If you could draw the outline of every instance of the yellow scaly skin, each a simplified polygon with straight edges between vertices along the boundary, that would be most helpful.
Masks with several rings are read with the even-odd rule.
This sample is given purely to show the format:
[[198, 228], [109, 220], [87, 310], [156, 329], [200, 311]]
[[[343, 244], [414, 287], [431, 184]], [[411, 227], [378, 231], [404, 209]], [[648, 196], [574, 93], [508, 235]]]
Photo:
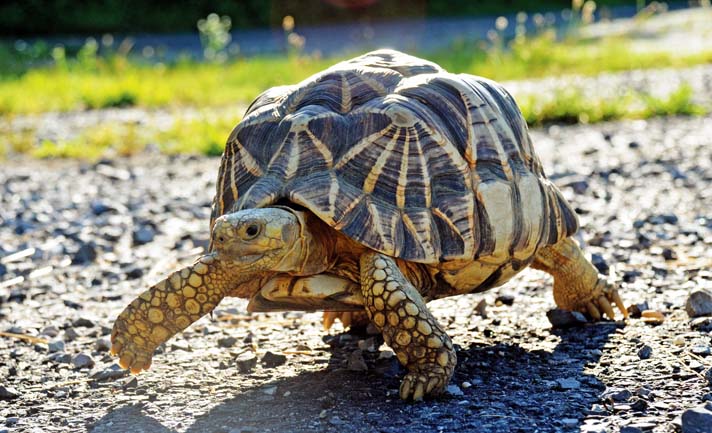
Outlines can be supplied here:
[[249, 297], [255, 285], [246, 283], [269, 275], [274, 270], [295, 269], [300, 264], [294, 261], [302, 258], [300, 241], [304, 241], [297, 216], [284, 210], [272, 209], [258, 209], [226, 215], [216, 220], [212, 237], [215, 244], [215, 251], [199, 258], [195, 263], [176, 272], [150, 288], [129, 304], [116, 320], [112, 332], [112, 353], [119, 356], [121, 366], [137, 373], [150, 367], [154, 349], [212, 310], [226, 296]]
[[615, 313], [611, 305], [613, 302], [627, 319], [628, 314], [617, 290], [600, 277], [597, 270], [586, 258], [576, 242], [571, 238], [564, 238], [557, 243], [543, 248], [539, 250], [531, 266], [536, 269], [542, 270], [554, 276], [554, 298], [557, 306], [562, 309], [581, 312], [589, 315], [595, 320], [600, 320], [604, 313], [611, 319], [615, 321]]
[[133, 374], [150, 368], [153, 351], [161, 344], [196, 321], [202, 316], [212, 311], [230, 289], [234, 277], [227, 266], [216, 259], [217, 252], [200, 258], [192, 265], [175, 272], [165, 279], [147, 290], [132, 302], [118, 317], [112, 331], [112, 353], [120, 356], [119, 364], [124, 368], [130, 369]]
[[398, 359], [410, 372], [403, 378], [400, 388], [400, 397], [405, 400], [421, 400], [425, 394], [435, 395], [443, 391], [451, 378], [456, 364], [456, 355], [450, 339], [427, 308], [424, 300], [412, 284], [405, 278], [392, 258], [375, 252], [368, 252], [360, 257], [361, 287], [367, 313], [371, 321], [382, 331], [385, 341], [394, 351]]

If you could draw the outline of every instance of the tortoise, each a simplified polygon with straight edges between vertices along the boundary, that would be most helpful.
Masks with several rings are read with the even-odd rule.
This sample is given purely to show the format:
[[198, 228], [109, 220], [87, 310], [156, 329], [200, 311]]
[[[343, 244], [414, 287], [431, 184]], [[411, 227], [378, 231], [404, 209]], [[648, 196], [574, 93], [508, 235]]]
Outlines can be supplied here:
[[415, 400], [444, 391], [453, 373], [457, 357], [450, 338], [425, 305], [428, 301], [449, 296], [479, 292], [501, 285], [528, 266], [553, 274], [553, 295], [558, 308], [583, 312], [595, 320], [614, 316], [613, 303], [628, 317], [617, 289], [600, 276], [571, 236], [579, 229], [576, 214], [557, 188], [547, 178], [534, 151], [525, 120], [512, 97], [500, 84], [477, 76], [449, 73], [434, 63], [391, 50], [379, 50], [342, 62], [295, 85], [271, 88], [256, 98], [230, 135], [220, 165], [210, 221], [211, 241], [207, 254], [148, 289], [125, 308], [116, 321], [112, 333], [112, 352], [120, 356], [120, 365], [136, 373], [149, 368], [154, 349], [210, 311], [226, 296], [249, 298], [248, 311], [323, 310], [327, 327], [338, 316], [347, 324], [363, 311], [408, 371], [398, 390], [403, 400]]

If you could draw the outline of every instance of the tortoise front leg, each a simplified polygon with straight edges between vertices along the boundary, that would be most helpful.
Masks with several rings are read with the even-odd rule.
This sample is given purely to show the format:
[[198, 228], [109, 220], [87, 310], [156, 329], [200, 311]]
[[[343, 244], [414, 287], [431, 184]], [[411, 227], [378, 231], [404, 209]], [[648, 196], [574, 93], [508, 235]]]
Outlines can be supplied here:
[[137, 373], [150, 367], [153, 354], [157, 347], [215, 308], [225, 295], [228, 284], [228, 278], [219, 268], [219, 262], [210, 254], [198, 259], [195, 263], [176, 272], [147, 290], [131, 302], [118, 317], [114, 325], [111, 338], [112, 344], [111, 353], [120, 356], [119, 364], [124, 368], [130, 369], [132, 373]]
[[419, 293], [403, 275], [393, 259], [380, 253], [370, 252], [362, 255], [360, 259], [361, 287], [368, 317], [382, 332], [386, 343], [392, 347], [398, 359], [409, 371], [402, 381], [400, 388], [400, 398], [405, 399], [421, 400], [425, 394], [434, 395], [443, 391], [451, 378], [456, 364], [456, 355], [450, 339], [427, 308], [424, 300]]

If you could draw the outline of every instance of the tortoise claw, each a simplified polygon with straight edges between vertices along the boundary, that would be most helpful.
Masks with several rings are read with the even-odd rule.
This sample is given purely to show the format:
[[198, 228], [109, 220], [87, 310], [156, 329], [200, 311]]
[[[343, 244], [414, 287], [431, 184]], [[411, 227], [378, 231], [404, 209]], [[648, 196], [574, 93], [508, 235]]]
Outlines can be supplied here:
[[593, 320], [598, 321], [605, 315], [612, 320], [615, 320], [615, 311], [611, 303], [613, 303], [620, 311], [626, 320], [628, 317], [628, 313], [620, 296], [618, 290], [602, 280], [600, 279], [592, 300], [588, 301], [585, 305], [584, 312], [587, 312]]

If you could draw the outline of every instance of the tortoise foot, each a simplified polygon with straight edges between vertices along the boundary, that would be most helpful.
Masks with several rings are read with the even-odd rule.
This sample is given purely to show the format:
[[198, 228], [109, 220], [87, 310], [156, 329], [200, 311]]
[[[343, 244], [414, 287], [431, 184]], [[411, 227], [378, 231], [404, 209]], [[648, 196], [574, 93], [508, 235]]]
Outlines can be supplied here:
[[119, 364], [122, 368], [129, 369], [133, 374], [137, 374], [144, 370], [148, 370], [151, 365], [153, 353], [157, 345], [150, 341], [148, 336], [141, 335], [139, 327], [142, 325], [135, 322], [129, 324], [124, 317], [120, 316], [115, 323], [111, 338], [112, 345], [110, 354], [119, 356]]
[[451, 376], [441, 367], [437, 365], [424, 364], [419, 366], [417, 371], [412, 371], [405, 375], [401, 382], [399, 393], [401, 399], [405, 400], [420, 401], [425, 395], [434, 396], [443, 392]]
[[587, 313], [595, 320], [600, 320], [603, 316], [603, 314], [607, 315], [610, 319], [615, 320], [615, 312], [612, 306], [613, 303], [621, 312], [626, 319], [628, 314], [626, 309], [617, 289], [613, 286], [604, 280], [599, 278], [590, 300], [585, 305], [583, 312]]

